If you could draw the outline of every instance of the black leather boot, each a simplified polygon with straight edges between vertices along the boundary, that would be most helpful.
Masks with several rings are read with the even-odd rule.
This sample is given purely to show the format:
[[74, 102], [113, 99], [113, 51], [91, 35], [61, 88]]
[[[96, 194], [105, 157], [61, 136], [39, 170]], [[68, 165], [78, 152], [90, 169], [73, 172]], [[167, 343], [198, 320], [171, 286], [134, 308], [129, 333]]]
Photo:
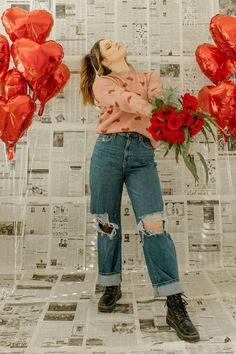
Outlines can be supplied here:
[[118, 301], [121, 297], [122, 295], [120, 283], [118, 286], [109, 286], [105, 287], [105, 290], [103, 294], [98, 303], [98, 310], [101, 312], [112, 312], [116, 305], [116, 301]]
[[168, 325], [175, 329], [177, 334], [179, 338], [189, 342], [196, 342], [200, 340], [199, 334], [197, 330], [191, 321], [185, 307], [188, 303], [185, 300], [181, 298], [181, 294], [176, 294], [168, 296], [167, 295], [167, 299], [166, 303], [168, 308], [167, 312], [166, 321]]

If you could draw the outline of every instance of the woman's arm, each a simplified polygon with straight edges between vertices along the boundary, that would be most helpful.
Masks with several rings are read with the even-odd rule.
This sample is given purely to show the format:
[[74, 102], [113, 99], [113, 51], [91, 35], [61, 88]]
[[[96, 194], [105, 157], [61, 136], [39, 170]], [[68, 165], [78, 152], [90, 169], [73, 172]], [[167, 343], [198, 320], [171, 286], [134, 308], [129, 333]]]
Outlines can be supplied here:
[[146, 100], [142, 98], [137, 94], [133, 92], [127, 91], [122, 87], [117, 84], [115, 80], [109, 77], [101, 77], [96, 79], [93, 85], [93, 90], [95, 98], [99, 105], [100, 106], [110, 107], [114, 106], [120, 108], [122, 111], [132, 113], [138, 114], [146, 116], [151, 117], [152, 113], [153, 105]]

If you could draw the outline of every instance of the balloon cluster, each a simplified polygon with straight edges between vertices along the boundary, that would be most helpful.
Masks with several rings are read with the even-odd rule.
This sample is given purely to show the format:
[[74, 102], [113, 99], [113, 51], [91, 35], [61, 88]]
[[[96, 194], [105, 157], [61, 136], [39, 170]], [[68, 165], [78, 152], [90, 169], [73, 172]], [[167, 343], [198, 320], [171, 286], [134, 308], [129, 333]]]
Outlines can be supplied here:
[[210, 25], [210, 31], [216, 45], [208, 44], [202, 44], [198, 46], [195, 53], [197, 61], [203, 73], [216, 85], [203, 86], [199, 92], [198, 97], [200, 106], [203, 110], [208, 112], [215, 118], [217, 122], [223, 129], [227, 128], [230, 133], [234, 136], [236, 136], [236, 85], [229, 79], [236, 71], [236, 18], [219, 14], [218, 14], [211, 18]]
[[[6, 37], [0, 34], [0, 81], [1, 85], [0, 108], [0, 137], [7, 146], [9, 160], [14, 159], [14, 147], [16, 143], [32, 122], [33, 116], [36, 109], [35, 100], [40, 101], [39, 117], [43, 114], [45, 103], [59, 92], [60, 92], [70, 77], [70, 72], [67, 66], [61, 62], [64, 55], [62, 46], [58, 43], [52, 40], [46, 41], [54, 22], [52, 15], [45, 10], [36, 10], [29, 12], [17, 7], [6, 9], [2, 15], [1, 20], [8, 35], [13, 43], [11, 47]], [[11, 54], [15, 67], [8, 70], [10, 58]], [[28, 93], [28, 85], [32, 92], [32, 98]]]

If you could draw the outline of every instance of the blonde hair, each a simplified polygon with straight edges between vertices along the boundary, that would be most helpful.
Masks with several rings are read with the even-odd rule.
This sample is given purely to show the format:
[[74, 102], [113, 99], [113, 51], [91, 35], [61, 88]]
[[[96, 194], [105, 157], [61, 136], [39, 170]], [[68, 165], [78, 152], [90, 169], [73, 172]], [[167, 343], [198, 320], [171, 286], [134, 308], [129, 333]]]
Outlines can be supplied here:
[[[92, 88], [96, 75], [101, 76], [110, 74], [111, 70], [102, 64], [103, 57], [100, 48], [100, 42], [104, 39], [100, 39], [95, 43], [90, 51], [90, 53], [83, 56], [80, 62], [80, 94], [82, 94], [83, 105], [95, 105], [95, 100]], [[125, 56], [125, 60], [129, 67], [135, 70], [133, 66], [127, 62], [126, 58]]]

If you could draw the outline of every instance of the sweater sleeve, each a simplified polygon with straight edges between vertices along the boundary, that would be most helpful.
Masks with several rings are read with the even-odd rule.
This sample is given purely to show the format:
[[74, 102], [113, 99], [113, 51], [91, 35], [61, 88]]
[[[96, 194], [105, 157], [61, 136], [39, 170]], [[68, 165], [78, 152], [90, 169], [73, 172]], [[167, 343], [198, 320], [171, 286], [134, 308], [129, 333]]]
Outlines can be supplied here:
[[149, 81], [148, 84], [148, 98], [154, 105], [154, 96], [158, 97], [156, 98], [164, 99], [163, 88], [163, 86], [162, 81], [160, 77], [156, 72], [152, 71], [150, 75]]
[[143, 115], [146, 116], [151, 117], [152, 113], [153, 105], [146, 100], [142, 98], [137, 94], [133, 92], [128, 91], [124, 88], [117, 84], [114, 79], [107, 77], [101, 77], [96, 79], [93, 85], [93, 92], [96, 100], [100, 106], [109, 107], [114, 106], [125, 112]]

